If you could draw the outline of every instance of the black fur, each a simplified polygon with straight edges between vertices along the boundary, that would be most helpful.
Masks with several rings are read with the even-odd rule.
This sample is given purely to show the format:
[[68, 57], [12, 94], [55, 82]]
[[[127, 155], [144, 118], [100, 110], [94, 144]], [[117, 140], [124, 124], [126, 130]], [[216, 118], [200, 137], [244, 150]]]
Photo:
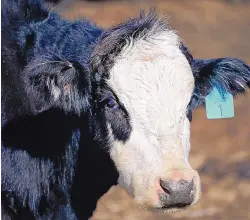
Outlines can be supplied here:
[[[75, 174], [75, 169], [80, 139], [79, 129], [89, 122], [84, 119], [84, 114], [91, 111], [91, 77], [87, 69], [87, 63], [92, 46], [102, 31], [87, 21], [75, 22], [69, 22], [61, 19], [58, 15], [49, 12], [39, 0], [7, 0], [2, 3], [2, 89], [2, 115], [2, 193], [4, 213], [5, 218], [16, 219], [62, 219], [59, 215], [67, 219], [77, 219], [71, 204], [71, 188]], [[80, 121], [79, 115], [83, 115]]]

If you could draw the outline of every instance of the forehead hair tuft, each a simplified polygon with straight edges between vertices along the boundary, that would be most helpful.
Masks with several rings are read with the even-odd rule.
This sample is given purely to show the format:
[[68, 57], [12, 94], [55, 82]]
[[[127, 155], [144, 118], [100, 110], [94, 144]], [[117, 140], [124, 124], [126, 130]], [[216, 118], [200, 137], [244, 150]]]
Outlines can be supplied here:
[[115, 59], [121, 52], [125, 45], [131, 45], [129, 44], [135, 42], [138, 40], [143, 38], [144, 40], [162, 32], [169, 30], [169, 27], [166, 18], [160, 18], [158, 14], [156, 13], [155, 9], [151, 9], [147, 15], [144, 10], [142, 10], [139, 17], [131, 19], [119, 25], [109, 29], [103, 33], [98, 42], [93, 52], [90, 60], [90, 64], [92, 71], [102, 73], [108, 72], [112, 67], [114, 63]]

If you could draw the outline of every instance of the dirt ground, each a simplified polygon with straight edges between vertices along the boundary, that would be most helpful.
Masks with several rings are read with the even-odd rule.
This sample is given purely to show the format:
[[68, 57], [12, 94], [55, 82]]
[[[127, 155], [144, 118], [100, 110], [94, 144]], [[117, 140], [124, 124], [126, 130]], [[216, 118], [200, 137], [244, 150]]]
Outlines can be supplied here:
[[[96, 212], [92, 218], [94, 220], [115, 220], [119, 219], [132, 220], [138, 219], [143, 220], [184, 219], [193, 219], [214, 220], [218, 219], [233, 220], [250, 219], [250, 91], [246, 95], [235, 100], [235, 115], [234, 119], [214, 120], [207, 120], [204, 109], [197, 109], [193, 116], [191, 140], [192, 148], [190, 161], [193, 167], [199, 170], [202, 183], [202, 199], [196, 206], [181, 212], [164, 215], [156, 215], [137, 208], [132, 199], [126, 192], [116, 186], [112, 187], [109, 192], [99, 200]], [[65, 16], [72, 19], [85, 16], [103, 27], [109, 27], [137, 15], [140, 9], [148, 9], [154, 5], [162, 15], [167, 15], [172, 28], [176, 29], [185, 43], [191, 50], [194, 57], [205, 58], [228, 56], [242, 58], [250, 65], [250, 4], [229, 4], [225, 1], [201, 0], [191, 0], [187, 1], [181, 0], [159, 0], [155, 1], [151, 0], [139, 1], [132, 0], [127, 2], [121, 1], [89, 3], [81, 1], [64, 1], [55, 9]]]

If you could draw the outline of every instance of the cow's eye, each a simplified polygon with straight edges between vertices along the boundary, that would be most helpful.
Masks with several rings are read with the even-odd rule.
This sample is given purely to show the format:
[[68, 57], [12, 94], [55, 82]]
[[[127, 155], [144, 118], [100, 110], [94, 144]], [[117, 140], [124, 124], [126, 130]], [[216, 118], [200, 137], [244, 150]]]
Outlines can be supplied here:
[[108, 98], [110, 99], [107, 99], [106, 106], [107, 108], [114, 109], [119, 109], [119, 106], [117, 102], [115, 102], [117, 101], [112, 98]]

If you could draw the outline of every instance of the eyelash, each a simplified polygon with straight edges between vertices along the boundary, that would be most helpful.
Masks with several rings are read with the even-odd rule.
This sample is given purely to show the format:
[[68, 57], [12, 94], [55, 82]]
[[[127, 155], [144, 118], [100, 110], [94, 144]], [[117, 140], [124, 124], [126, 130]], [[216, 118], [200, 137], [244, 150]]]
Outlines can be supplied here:
[[108, 98], [106, 102], [106, 107], [110, 109], [120, 109], [119, 105], [118, 104], [114, 98]]
[[106, 103], [106, 105], [108, 108], [112, 108], [116, 106], [116, 103], [114, 99], [110, 98], [109, 98]]

